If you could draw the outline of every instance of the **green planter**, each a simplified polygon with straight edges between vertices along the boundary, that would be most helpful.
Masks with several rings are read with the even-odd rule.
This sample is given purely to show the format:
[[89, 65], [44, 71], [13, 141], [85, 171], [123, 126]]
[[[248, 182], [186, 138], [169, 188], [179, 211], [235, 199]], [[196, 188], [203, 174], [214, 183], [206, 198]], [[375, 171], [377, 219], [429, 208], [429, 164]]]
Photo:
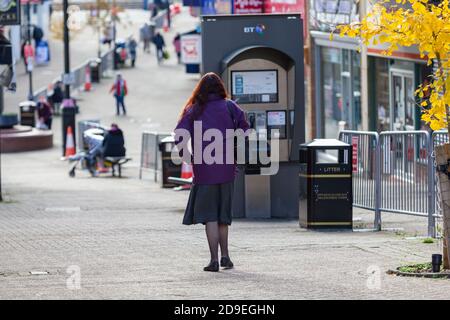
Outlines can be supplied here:
[[11, 128], [18, 124], [18, 115], [16, 114], [2, 114], [4, 115], [0, 115], [0, 129], [4, 129]]

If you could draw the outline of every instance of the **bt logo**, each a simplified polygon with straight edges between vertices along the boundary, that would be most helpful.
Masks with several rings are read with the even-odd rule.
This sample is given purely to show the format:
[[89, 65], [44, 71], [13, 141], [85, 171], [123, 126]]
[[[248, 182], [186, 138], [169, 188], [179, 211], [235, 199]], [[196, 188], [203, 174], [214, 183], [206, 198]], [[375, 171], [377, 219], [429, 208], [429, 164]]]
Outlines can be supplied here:
[[254, 27], [244, 27], [244, 33], [256, 33], [260, 35], [262, 35], [264, 32], [266, 28], [263, 24], [259, 24]]

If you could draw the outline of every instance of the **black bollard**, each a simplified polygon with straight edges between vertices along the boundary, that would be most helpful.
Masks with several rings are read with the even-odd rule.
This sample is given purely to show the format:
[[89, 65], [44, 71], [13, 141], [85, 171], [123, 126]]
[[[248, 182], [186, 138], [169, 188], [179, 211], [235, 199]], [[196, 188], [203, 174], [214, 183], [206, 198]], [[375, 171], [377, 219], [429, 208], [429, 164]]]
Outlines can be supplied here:
[[440, 268], [442, 263], [442, 255], [440, 254], [432, 254], [432, 272], [435, 273], [440, 272]]

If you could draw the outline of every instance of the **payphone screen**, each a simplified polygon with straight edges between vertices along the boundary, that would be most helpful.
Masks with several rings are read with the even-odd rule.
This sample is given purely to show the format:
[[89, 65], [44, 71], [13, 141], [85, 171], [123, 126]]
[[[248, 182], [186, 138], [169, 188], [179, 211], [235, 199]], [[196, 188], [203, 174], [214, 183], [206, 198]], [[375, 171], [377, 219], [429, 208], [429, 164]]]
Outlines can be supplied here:
[[231, 71], [232, 99], [239, 103], [245, 104], [256, 103], [274, 103], [278, 102], [278, 70], [257, 70], [253, 71]]
[[271, 129], [275, 129], [279, 131], [279, 138], [282, 139], [286, 139], [286, 130], [287, 132], [286, 125], [287, 127], [286, 111], [267, 111], [267, 131], [271, 138], [275, 138], [271, 136]]

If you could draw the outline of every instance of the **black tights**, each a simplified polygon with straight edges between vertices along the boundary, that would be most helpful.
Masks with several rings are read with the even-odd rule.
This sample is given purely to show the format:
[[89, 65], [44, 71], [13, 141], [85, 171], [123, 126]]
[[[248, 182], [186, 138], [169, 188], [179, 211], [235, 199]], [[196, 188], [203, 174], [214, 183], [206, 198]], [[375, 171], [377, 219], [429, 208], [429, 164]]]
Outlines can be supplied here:
[[218, 250], [220, 244], [221, 254], [222, 257], [229, 257], [228, 246], [228, 224], [220, 224], [217, 222], [207, 222], [205, 228], [208, 242], [211, 256], [211, 261], [218, 261]]

